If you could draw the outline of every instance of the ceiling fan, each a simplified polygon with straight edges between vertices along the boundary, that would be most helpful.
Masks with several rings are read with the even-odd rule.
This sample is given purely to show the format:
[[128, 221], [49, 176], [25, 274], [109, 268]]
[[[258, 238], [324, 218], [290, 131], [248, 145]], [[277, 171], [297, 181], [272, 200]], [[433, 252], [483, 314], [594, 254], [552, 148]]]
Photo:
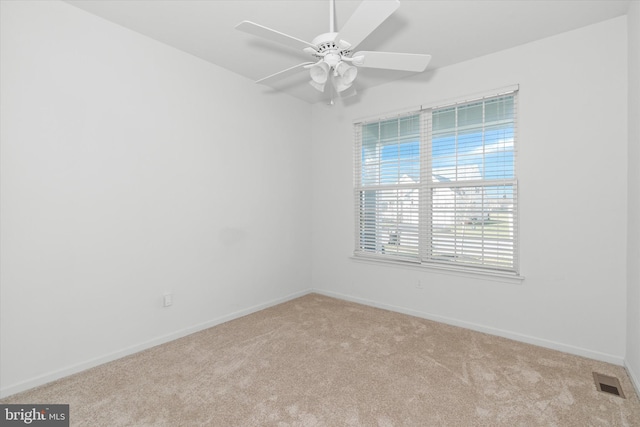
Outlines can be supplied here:
[[335, 28], [335, 0], [329, 0], [330, 6], [329, 32], [318, 35], [310, 42], [305, 41], [250, 21], [242, 21], [235, 28], [241, 31], [296, 49], [300, 49], [315, 58], [313, 62], [304, 62], [258, 80], [255, 82], [266, 84], [308, 69], [311, 79], [309, 83], [320, 92], [325, 92], [328, 82], [340, 94], [351, 87], [357, 76], [359, 67], [385, 69], [415, 72], [425, 71], [432, 55], [369, 51], [352, 52], [365, 39], [400, 6], [399, 0], [364, 0], [338, 33]]

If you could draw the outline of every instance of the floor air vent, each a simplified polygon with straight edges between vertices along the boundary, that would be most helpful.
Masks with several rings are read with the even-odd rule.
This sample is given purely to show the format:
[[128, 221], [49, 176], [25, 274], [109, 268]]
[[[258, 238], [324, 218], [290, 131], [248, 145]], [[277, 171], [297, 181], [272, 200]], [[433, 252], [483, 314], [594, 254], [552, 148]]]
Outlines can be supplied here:
[[606, 393], [611, 394], [625, 398], [624, 394], [621, 387], [619, 380], [617, 378], [593, 372], [593, 375], [597, 390]]

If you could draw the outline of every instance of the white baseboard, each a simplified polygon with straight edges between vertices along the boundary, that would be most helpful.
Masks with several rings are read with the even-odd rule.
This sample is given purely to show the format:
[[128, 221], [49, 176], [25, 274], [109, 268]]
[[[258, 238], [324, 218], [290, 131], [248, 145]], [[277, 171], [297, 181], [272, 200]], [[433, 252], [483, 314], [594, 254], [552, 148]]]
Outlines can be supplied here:
[[308, 294], [310, 290], [304, 290], [260, 304], [249, 307], [211, 320], [206, 322], [176, 331], [172, 333], [155, 338], [93, 359], [58, 370], [0, 389], [0, 398], [4, 398], [9, 396], [53, 381], [88, 369], [133, 354], [174, 340], [247, 315], [302, 296]]
[[624, 358], [617, 356], [603, 353], [539, 338], [469, 322], [428, 313], [393, 305], [387, 304], [343, 294], [319, 289], [313, 289], [312, 292], [327, 296], [388, 310], [447, 324], [506, 338], [521, 342], [567, 353], [613, 364], [620, 366], [624, 366]]

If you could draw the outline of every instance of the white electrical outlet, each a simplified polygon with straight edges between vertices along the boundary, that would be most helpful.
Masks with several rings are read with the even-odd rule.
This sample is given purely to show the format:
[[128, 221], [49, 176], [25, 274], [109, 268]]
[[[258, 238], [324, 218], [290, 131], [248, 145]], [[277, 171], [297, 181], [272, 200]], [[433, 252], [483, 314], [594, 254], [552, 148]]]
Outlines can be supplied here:
[[172, 293], [167, 293], [163, 294], [163, 307], [168, 307], [172, 305]]
[[419, 289], [423, 289], [423, 286], [421, 281], [419, 279], [416, 283], [416, 288]]

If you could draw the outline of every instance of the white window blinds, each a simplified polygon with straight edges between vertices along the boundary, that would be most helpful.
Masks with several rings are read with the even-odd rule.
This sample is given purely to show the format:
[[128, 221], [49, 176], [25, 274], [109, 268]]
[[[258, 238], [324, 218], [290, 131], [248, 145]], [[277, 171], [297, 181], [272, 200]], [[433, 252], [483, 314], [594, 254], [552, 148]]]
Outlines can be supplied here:
[[517, 182], [515, 172], [516, 148], [516, 92], [438, 108], [427, 109], [411, 114], [355, 125], [355, 182], [356, 234], [355, 255], [450, 267], [471, 268], [517, 273]]

